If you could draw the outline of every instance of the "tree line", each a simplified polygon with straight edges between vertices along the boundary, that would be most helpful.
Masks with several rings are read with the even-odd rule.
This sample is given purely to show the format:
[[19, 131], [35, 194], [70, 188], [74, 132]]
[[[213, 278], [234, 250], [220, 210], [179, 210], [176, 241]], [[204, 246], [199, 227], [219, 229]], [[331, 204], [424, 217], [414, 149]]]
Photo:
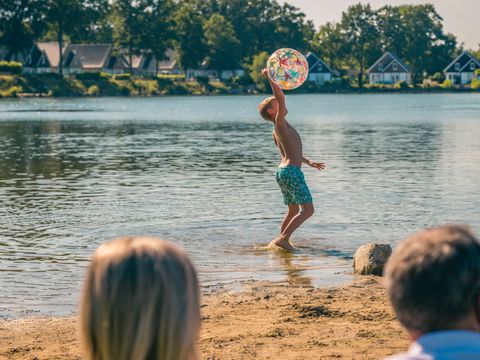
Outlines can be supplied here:
[[457, 55], [461, 48], [455, 36], [444, 31], [443, 20], [433, 5], [416, 5], [386, 6], [376, 10], [369, 5], [359, 4], [351, 6], [343, 12], [339, 22], [329, 22], [316, 29], [314, 25], [299, 8], [276, 0], [88, 0], [0, 0], [0, 43], [16, 56], [27, 51], [34, 41], [57, 41], [61, 49], [66, 41], [74, 43], [114, 43], [116, 49], [124, 49], [131, 67], [133, 55], [147, 52], [155, 55], [158, 61], [164, 59], [166, 48], [175, 48], [180, 66], [184, 69], [194, 69], [204, 65], [216, 70], [231, 70], [243, 65], [252, 68], [256, 57], [263, 52], [268, 54], [281, 47], [292, 47], [304, 52], [313, 51], [332, 67], [339, 70], [344, 75], [354, 76], [360, 87], [363, 82], [365, 71], [385, 50], [396, 54], [410, 66], [416, 79], [439, 72]]

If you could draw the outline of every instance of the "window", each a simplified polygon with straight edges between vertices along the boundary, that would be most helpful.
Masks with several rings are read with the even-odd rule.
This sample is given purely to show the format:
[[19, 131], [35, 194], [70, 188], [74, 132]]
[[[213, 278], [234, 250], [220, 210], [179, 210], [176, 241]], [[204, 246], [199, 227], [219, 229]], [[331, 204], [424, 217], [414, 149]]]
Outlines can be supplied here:
[[319, 63], [317, 67], [318, 71], [322, 71], [322, 65], [320, 64]]
[[459, 71], [460, 69], [460, 63], [456, 62], [458, 63], [455, 63], [455, 71]]
[[383, 71], [383, 65], [381, 62], [378, 66], [379, 71]]
[[472, 61], [470, 64], [470, 69], [471, 71], [475, 70], [475, 63]]
[[397, 71], [398, 69], [398, 64], [396, 63], [394, 63], [392, 67], [393, 71]]

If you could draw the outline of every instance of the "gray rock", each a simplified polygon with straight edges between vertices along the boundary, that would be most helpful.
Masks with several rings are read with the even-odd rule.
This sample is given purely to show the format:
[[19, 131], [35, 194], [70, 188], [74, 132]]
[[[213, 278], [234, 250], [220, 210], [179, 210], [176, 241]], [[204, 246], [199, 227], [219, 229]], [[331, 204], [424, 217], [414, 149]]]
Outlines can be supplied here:
[[365, 275], [382, 275], [384, 265], [387, 261], [392, 253], [392, 249], [390, 245], [382, 244], [375, 244], [371, 243], [371, 244], [362, 245], [355, 253], [353, 263], [354, 273]]

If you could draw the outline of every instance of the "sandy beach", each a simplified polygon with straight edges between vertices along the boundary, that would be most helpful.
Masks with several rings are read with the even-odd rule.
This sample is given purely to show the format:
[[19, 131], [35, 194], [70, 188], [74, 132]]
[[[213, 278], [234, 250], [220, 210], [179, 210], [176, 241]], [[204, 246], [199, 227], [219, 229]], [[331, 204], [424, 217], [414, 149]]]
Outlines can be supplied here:
[[[382, 279], [377, 277], [359, 277], [346, 286], [321, 288], [295, 287], [262, 282], [246, 283], [241, 292], [219, 292], [203, 296], [202, 304], [203, 326], [199, 345], [202, 359], [377, 359], [404, 350], [408, 347], [408, 338], [395, 318], [381, 283]], [[75, 317], [31, 317], [17, 320], [1, 320], [0, 325], [0, 359], [50, 359], [82, 359]]]

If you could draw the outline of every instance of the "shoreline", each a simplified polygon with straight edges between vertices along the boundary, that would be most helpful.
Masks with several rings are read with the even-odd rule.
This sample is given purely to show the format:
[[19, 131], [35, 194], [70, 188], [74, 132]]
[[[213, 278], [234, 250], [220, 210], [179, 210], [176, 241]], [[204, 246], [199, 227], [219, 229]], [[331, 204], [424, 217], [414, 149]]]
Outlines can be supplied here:
[[[408, 338], [393, 314], [382, 284], [382, 277], [354, 277], [352, 282], [346, 285], [316, 288], [308, 286], [302, 287], [258, 281], [246, 283], [240, 291], [223, 291], [202, 295], [202, 328], [199, 344], [201, 359], [339, 359], [378, 359], [408, 349]], [[81, 359], [80, 347], [75, 316], [63, 317], [34, 316], [13, 320], [0, 320], [0, 359]]]

